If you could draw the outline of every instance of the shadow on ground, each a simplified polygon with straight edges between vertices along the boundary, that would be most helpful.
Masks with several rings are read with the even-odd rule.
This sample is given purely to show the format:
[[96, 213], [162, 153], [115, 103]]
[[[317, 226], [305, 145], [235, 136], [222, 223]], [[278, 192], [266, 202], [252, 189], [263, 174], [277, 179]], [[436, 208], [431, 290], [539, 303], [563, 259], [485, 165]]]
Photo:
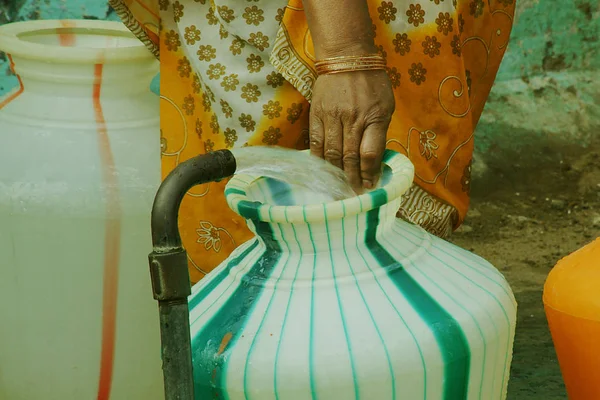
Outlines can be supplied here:
[[484, 257], [500, 269], [510, 283], [519, 304], [517, 329], [508, 400], [550, 400], [567, 398], [545, 316], [542, 301], [542, 288], [548, 273], [558, 260], [600, 236], [600, 150], [600, 146], [592, 146], [587, 149], [566, 149], [562, 146], [554, 149], [547, 147], [543, 153], [536, 149], [518, 154], [503, 154], [498, 161], [488, 161], [485, 175], [474, 182], [471, 209], [463, 226], [456, 232], [451, 241]]

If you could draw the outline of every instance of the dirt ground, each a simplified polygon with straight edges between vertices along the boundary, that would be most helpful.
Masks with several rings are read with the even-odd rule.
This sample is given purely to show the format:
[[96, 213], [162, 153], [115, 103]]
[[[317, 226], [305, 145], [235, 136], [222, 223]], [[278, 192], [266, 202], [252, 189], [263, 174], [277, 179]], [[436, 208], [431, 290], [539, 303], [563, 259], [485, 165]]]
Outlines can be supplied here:
[[[582, 150], [567, 152], [562, 149], [525, 164], [515, 160], [510, 166], [502, 165], [489, 167], [484, 177], [474, 180], [472, 192], [472, 206], [464, 225], [454, 234], [451, 241], [486, 258], [502, 271], [511, 285], [519, 305], [517, 327], [508, 400], [550, 400], [567, 398], [544, 312], [542, 302], [542, 288], [548, 273], [558, 260], [600, 236], [600, 151]], [[506, 159], [519, 160], [508, 153]]]

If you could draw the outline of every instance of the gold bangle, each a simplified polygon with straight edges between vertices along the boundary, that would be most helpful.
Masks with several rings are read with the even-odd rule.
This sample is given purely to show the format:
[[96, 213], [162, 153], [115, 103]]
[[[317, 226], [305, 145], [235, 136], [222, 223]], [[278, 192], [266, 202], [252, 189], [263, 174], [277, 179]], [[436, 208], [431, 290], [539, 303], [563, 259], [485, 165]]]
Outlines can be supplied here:
[[382, 61], [385, 59], [381, 55], [377, 54], [370, 54], [372, 55], [352, 56], [341, 56], [322, 59], [315, 62], [315, 65], [343, 61], [353, 61], [374, 60], [378, 60]]
[[317, 72], [318, 75], [336, 74], [340, 73], [360, 71], [384, 70], [386, 69], [385, 65], [357, 65], [349, 67], [342, 68], [338, 68], [318, 69]]
[[318, 75], [331, 74], [356, 71], [378, 70], [382, 70], [386, 68], [385, 59], [380, 55], [365, 55], [363, 56], [345, 56], [322, 59], [315, 62], [315, 68]]

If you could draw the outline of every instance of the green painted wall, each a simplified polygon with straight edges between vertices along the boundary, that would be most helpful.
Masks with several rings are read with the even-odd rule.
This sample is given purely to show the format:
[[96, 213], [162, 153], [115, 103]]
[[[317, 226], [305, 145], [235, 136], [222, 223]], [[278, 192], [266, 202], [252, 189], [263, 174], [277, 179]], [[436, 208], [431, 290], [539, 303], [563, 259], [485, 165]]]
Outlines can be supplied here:
[[8, 0], [0, 8], [0, 22], [15, 20], [30, 19], [77, 18], [102, 19], [111, 18], [109, 8], [106, 1], [98, 0]]
[[554, 162], [563, 152], [587, 147], [600, 141], [600, 2], [596, 0], [517, 0], [517, 13], [509, 47], [476, 132], [476, 152], [474, 169], [485, 170], [487, 164], [501, 167], [509, 160], [521, 158], [539, 166], [541, 161]]
[[567, 70], [577, 70], [598, 69], [600, 65], [600, 2], [596, 0], [516, 0], [517, 4], [516, 16], [509, 48], [498, 76], [498, 80], [514, 79], [542, 74], [549, 72], [559, 72]]

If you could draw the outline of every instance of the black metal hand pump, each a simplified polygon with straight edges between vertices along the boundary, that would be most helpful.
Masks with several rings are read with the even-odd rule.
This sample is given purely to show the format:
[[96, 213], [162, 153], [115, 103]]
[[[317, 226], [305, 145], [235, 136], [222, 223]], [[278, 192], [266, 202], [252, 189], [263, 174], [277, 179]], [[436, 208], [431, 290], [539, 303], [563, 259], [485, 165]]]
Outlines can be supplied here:
[[194, 400], [192, 359], [188, 302], [188, 297], [191, 293], [187, 254], [182, 244], [178, 228], [178, 216], [181, 203], [186, 193], [195, 185], [218, 181], [233, 175], [236, 169], [236, 162], [232, 153], [226, 149], [211, 153], [197, 156], [180, 164], [168, 175], [159, 188], [153, 204], [151, 220], [153, 251], [149, 256], [150, 270], [154, 297], [158, 302], [159, 306], [165, 400]]

